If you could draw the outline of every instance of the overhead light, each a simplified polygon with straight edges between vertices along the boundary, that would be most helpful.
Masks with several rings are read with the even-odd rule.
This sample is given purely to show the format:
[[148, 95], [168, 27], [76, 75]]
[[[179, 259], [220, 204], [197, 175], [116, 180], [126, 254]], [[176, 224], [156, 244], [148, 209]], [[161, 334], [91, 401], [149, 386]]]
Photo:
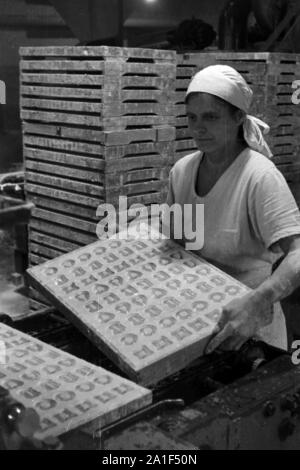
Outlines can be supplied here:
[[145, 0], [145, 2], [151, 4], [149, 3], [154, 3], [158, 0]]

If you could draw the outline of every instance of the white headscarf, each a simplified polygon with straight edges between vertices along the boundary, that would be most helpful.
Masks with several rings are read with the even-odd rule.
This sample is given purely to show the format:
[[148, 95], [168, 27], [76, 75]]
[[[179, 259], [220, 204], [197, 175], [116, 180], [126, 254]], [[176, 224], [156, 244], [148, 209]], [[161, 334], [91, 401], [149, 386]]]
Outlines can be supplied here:
[[269, 158], [273, 156], [271, 151], [263, 136], [270, 131], [270, 127], [263, 121], [249, 114], [250, 109], [253, 97], [253, 92], [244, 79], [234, 68], [224, 65], [215, 65], [207, 67], [196, 74], [193, 78], [188, 88], [186, 96], [193, 92], [199, 92], [208, 93], [218, 97], [226, 101], [245, 112], [246, 116], [243, 125], [245, 141], [248, 143], [249, 147], [263, 154]]

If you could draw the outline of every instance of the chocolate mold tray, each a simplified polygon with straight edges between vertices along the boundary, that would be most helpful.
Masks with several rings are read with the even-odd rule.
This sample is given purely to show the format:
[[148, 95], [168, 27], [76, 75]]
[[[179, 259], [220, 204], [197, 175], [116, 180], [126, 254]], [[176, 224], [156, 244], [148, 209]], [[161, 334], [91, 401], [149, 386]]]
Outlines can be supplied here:
[[135, 381], [145, 385], [153, 384], [177, 371], [202, 354], [220, 317], [222, 307], [232, 300], [249, 292], [248, 288], [197, 256], [189, 252], [173, 241], [144, 225], [139, 232], [135, 231], [124, 238], [119, 234], [106, 240], [102, 240], [30, 269], [28, 273], [32, 284], [38, 289], [110, 358]]
[[42, 439], [51, 436], [58, 436], [93, 420], [97, 420], [97, 429], [113, 422], [151, 403], [152, 395], [150, 391], [116, 375], [53, 347], [6, 325], [0, 323], [0, 341], [1, 345], [0, 368], [0, 385], [9, 391], [13, 398], [27, 407], [34, 408], [40, 416], [41, 429], [34, 436]]

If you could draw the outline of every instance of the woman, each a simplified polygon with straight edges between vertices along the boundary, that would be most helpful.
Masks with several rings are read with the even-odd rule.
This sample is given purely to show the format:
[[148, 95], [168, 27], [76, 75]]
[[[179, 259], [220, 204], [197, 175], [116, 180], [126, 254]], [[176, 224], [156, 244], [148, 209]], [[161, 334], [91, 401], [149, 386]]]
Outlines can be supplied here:
[[[186, 107], [190, 131], [200, 150], [179, 160], [171, 170], [168, 204], [204, 204], [204, 245], [198, 254], [253, 289], [249, 294], [231, 302], [223, 309], [216, 333], [207, 347], [208, 353], [216, 349], [239, 349], [248, 338], [257, 336], [274, 345], [286, 348], [286, 334], [284, 321], [278, 302], [300, 285], [300, 212], [283, 176], [270, 160], [272, 154], [262, 135], [270, 130], [266, 124], [249, 114], [253, 93], [241, 75], [230, 66], [215, 65], [198, 72], [191, 81], [186, 97]], [[283, 254], [285, 258], [271, 276], [272, 264]]]

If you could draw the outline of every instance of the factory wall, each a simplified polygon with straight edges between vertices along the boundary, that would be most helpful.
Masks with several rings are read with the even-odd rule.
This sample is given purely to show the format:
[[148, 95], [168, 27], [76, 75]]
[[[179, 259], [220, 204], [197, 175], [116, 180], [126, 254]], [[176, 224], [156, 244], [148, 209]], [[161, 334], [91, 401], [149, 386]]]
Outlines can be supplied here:
[[127, 6], [124, 13], [126, 18], [125, 25], [128, 26], [134, 25], [149, 26], [156, 24], [163, 26], [169, 26], [173, 27], [183, 20], [194, 16], [203, 20], [211, 24], [217, 32], [218, 24], [218, 20], [221, 12], [228, 0], [169, 0], [159, 0], [152, 3], [145, 0], [128, 0], [126, 4]]
[[[143, 27], [141, 28], [153, 27], [157, 28], [161, 27], [172, 28], [183, 20], [194, 16], [200, 18], [209, 23], [217, 30], [218, 26], [218, 21], [221, 11], [228, 0], [156, 0], [152, 2], [148, 0], [123, 0], [123, 14], [124, 26], [130, 28]], [[51, 2], [78, 38], [82, 41], [111, 38], [117, 35], [119, 23], [119, 4], [118, 0], [75, 0], [71, 2], [70, 0], [51, 0]]]
[[78, 42], [66, 26], [64, 22], [52, 6], [47, 4], [41, 5], [33, 0], [0, 0], [0, 80], [5, 83], [6, 91], [6, 104], [0, 104], [0, 172], [18, 169], [22, 160], [21, 147], [21, 125], [19, 117], [19, 46], [76, 44]]
[[30, 5], [24, 0], [0, 0], [1, 17], [0, 20], [0, 78], [6, 85], [6, 104], [2, 110], [3, 120], [2, 129], [9, 131], [18, 129], [20, 126], [18, 115], [19, 101], [19, 55], [18, 51], [20, 46], [75, 44], [78, 40], [72, 36], [61, 19], [52, 6], [42, 5]]

